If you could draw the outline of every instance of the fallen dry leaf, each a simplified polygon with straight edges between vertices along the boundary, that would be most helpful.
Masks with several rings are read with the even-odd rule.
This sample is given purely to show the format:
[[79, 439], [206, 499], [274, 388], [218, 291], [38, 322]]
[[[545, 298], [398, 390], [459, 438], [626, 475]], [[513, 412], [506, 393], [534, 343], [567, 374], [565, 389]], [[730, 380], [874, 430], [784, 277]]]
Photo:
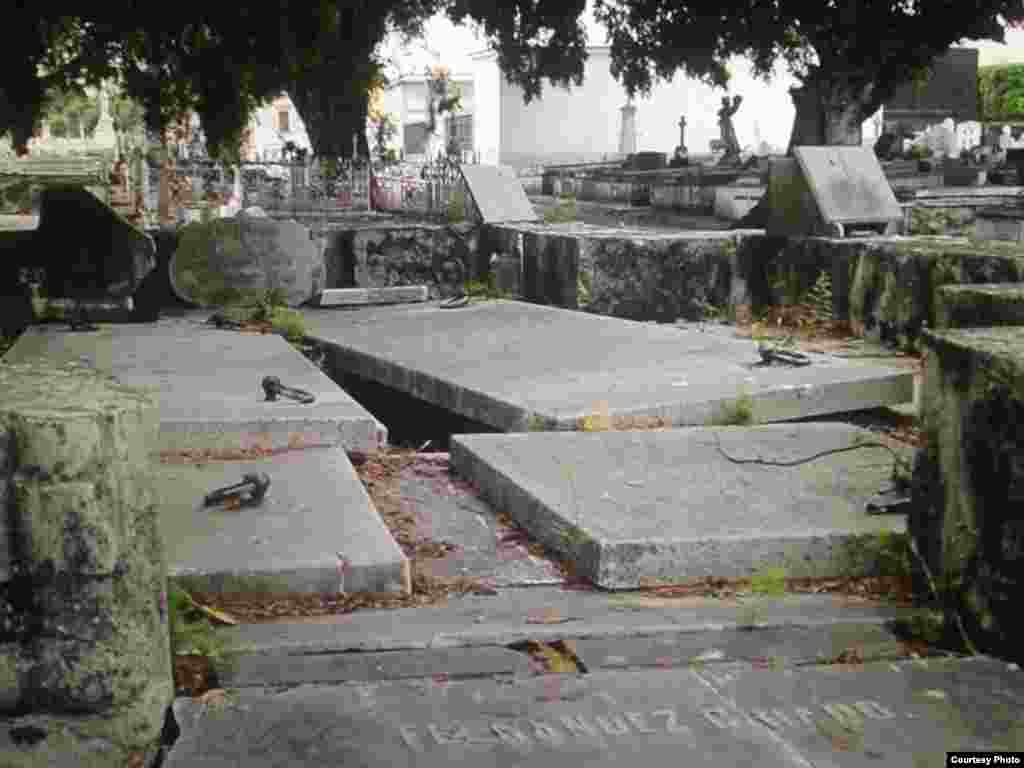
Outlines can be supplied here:
[[526, 624], [554, 624], [567, 623], [570, 619], [562, 617], [560, 613], [554, 608], [545, 608], [544, 610], [531, 612], [526, 619]]
[[213, 707], [221, 707], [226, 705], [229, 701], [228, 693], [223, 689], [218, 688], [208, 690], [196, 697], [196, 701], [206, 706]]

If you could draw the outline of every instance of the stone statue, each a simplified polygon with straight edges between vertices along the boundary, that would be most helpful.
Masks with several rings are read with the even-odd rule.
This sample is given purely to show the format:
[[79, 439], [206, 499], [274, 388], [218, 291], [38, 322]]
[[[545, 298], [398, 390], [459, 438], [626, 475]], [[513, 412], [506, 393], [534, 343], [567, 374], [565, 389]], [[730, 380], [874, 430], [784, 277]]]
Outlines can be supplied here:
[[1007, 149], [1016, 147], [1016, 143], [1013, 138], [1010, 126], [1004, 125], [1002, 129], [1002, 132], [999, 138], [999, 148], [1004, 151]]
[[722, 106], [718, 112], [721, 139], [725, 146], [725, 154], [718, 164], [731, 164], [738, 161], [740, 153], [740, 148], [731, 117], [738, 111], [743, 99], [740, 95], [735, 95], [730, 105], [728, 97], [722, 97]]

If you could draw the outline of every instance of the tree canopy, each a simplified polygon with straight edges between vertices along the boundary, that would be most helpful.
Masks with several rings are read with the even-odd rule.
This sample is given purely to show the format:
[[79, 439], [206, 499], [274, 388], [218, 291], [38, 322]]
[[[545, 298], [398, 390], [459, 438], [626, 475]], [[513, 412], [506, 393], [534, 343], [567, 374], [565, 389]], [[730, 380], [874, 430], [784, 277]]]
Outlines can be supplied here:
[[726, 63], [731, 56], [748, 56], [755, 74], [767, 78], [778, 63], [784, 65], [801, 84], [792, 94], [798, 111], [791, 144], [859, 144], [861, 123], [882, 105], [901, 84], [910, 81], [952, 45], [964, 38], [1004, 40], [1004, 25], [1024, 20], [1023, 0], [880, 0], [744, 0], [727, 4], [717, 0], [596, 0], [595, 16], [610, 32], [613, 71], [631, 94], [647, 92], [655, 82], [681, 72], [723, 88], [728, 82]]
[[118, 0], [96, 5], [95, 10], [71, 16], [55, 4], [42, 0], [31, 7], [20, 1], [8, 13], [7, 21], [18, 33], [0, 53], [0, 133], [11, 133], [15, 146], [23, 149], [42, 117], [48, 92], [72, 93], [107, 79], [119, 83], [126, 95], [143, 106], [148, 129], [159, 134], [189, 111], [199, 113], [211, 153], [231, 153], [239, 144], [251, 114], [263, 101], [287, 91], [303, 118], [317, 155], [349, 156], [353, 136], [360, 138], [363, 153], [369, 94], [385, 83], [381, 45], [392, 30], [415, 36], [426, 19], [443, 10], [457, 21], [469, 17], [482, 23], [488, 35], [501, 46], [502, 65], [535, 96], [543, 76], [559, 83], [582, 79], [582, 57], [575, 66], [554, 51], [568, 47], [578, 55], [583, 52], [583, 37], [577, 21], [586, 0], [516, 0], [510, 3], [480, 0], [339, 0], [220, 3], [179, 3], [170, 14], [154, 14], [151, 6]]
[[[582, 20], [587, 0], [337, 0], [218, 3], [179, 2], [170, 13], [155, 13], [148, 3], [108, 0], [74, 16], [50, 0], [16, 1], [4, 16], [12, 32], [0, 54], [0, 134], [11, 133], [15, 146], [23, 149], [41, 119], [50, 92], [70, 92], [108, 80], [118, 83], [125, 95], [143, 106], [148, 129], [160, 134], [187, 112], [198, 112], [212, 154], [229, 153], [237, 147], [253, 111], [267, 99], [287, 91], [305, 121], [316, 155], [349, 156], [353, 136], [359, 137], [361, 154], [368, 154], [365, 138], [369, 94], [384, 84], [383, 42], [392, 31], [414, 36], [429, 17], [441, 11], [455, 22], [476, 21], [495, 52], [507, 80], [521, 87], [527, 101], [540, 96], [544, 82], [562, 86], [582, 83], [587, 40]], [[1024, 21], [1024, 0], [736, 0], [595, 0], [595, 15], [611, 36], [613, 71], [631, 94], [646, 91], [657, 81], [681, 72], [721, 87], [728, 83], [727, 61], [734, 55], [750, 57], [756, 73], [766, 76], [780, 62], [802, 83], [792, 94], [798, 110], [793, 143], [858, 143], [861, 124], [898, 86], [919, 74], [932, 60], [962, 38], [1002, 40], [1004, 24]]]

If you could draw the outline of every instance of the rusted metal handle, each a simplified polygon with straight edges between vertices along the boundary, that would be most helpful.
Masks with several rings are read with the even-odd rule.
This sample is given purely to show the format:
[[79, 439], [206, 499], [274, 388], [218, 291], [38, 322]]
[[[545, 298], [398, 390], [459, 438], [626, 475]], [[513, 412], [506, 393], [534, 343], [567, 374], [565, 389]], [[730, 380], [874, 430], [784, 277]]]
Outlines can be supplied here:
[[304, 404], [312, 404], [315, 400], [315, 396], [305, 390], [284, 386], [276, 376], [265, 376], [260, 382], [265, 394], [265, 401], [276, 401], [279, 396], [295, 400]]
[[243, 475], [243, 481], [237, 484], [217, 489], [207, 494], [204, 498], [204, 505], [209, 506], [220, 503], [232, 497], [238, 497], [247, 494], [252, 502], [258, 502], [263, 499], [270, 485], [270, 477], [265, 473], [248, 473]]

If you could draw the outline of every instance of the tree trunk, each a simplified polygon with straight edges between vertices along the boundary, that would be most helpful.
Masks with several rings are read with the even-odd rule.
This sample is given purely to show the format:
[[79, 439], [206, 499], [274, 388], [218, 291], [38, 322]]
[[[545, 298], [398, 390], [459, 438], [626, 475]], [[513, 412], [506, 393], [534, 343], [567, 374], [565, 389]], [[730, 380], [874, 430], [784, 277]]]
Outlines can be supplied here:
[[[796, 108], [796, 114], [786, 155], [792, 155], [794, 146], [860, 146], [862, 142], [862, 124], [864, 119], [875, 111], [878, 105], [873, 103], [871, 96], [874, 88], [870, 85], [855, 92], [838, 84], [809, 79], [800, 87], [790, 89], [790, 94]], [[762, 228], [766, 226], [769, 216], [767, 193], [733, 228]]]
[[801, 87], [790, 89], [790, 94], [796, 108], [796, 113], [788, 151], [791, 155], [793, 146], [860, 146], [862, 142], [862, 124], [867, 115], [869, 88], [859, 93], [835, 84], [831, 84], [810, 80]]

